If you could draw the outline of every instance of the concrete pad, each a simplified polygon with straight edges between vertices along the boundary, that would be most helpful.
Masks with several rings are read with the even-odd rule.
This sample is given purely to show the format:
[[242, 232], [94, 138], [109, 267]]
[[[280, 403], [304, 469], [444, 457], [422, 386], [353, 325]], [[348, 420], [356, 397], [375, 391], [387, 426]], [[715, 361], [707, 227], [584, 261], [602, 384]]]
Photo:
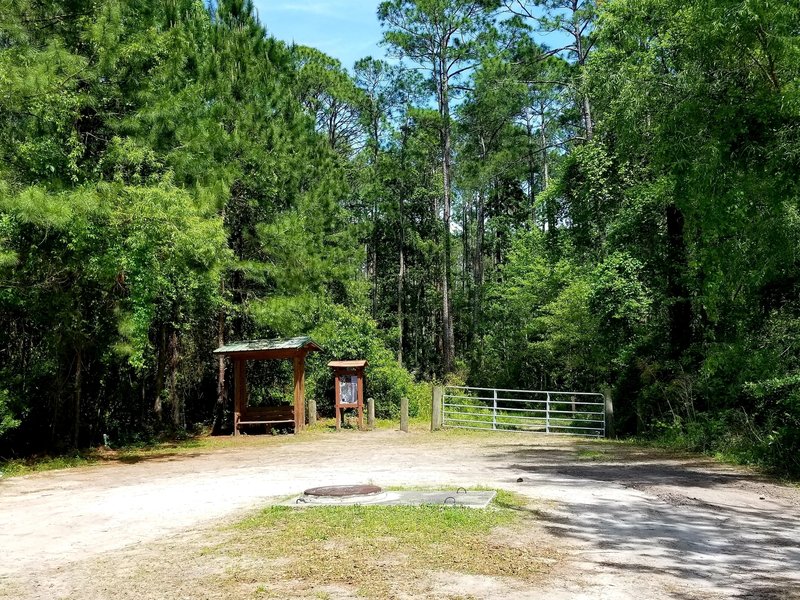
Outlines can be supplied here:
[[279, 505], [303, 508], [317, 506], [377, 505], [384, 506], [413, 506], [430, 505], [453, 506], [472, 508], [487, 508], [496, 495], [496, 491], [465, 491], [461, 487], [460, 490], [414, 491], [386, 491], [375, 494], [340, 497], [313, 497], [301, 495]]

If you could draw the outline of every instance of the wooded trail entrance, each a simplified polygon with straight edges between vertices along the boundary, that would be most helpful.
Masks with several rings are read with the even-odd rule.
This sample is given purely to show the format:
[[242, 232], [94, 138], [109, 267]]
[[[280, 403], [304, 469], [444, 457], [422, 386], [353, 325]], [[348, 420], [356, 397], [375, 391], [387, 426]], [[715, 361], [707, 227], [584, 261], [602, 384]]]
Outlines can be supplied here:
[[495, 431], [526, 432], [593, 437], [606, 437], [606, 403], [603, 394], [588, 392], [567, 392], [470, 387], [466, 386], [444, 386], [441, 405], [441, 427]]

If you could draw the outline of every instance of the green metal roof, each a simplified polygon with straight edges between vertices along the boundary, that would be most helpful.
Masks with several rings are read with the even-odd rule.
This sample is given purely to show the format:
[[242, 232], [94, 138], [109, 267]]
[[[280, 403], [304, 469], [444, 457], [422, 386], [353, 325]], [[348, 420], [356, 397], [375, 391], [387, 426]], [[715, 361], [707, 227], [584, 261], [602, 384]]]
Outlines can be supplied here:
[[300, 336], [298, 337], [284, 339], [280, 338], [252, 340], [245, 340], [231, 343], [220, 347], [213, 351], [214, 354], [232, 354], [246, 352], [278, 350], [294, 350], [305, 349], [310, 351], [315, 350], [321, 350], [321, 347], [308, 336]]

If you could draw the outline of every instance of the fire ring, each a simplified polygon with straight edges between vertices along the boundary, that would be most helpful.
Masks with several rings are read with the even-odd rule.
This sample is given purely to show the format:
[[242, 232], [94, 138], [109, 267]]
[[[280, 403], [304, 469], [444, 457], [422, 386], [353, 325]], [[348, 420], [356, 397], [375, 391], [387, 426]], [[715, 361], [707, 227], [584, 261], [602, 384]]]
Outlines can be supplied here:
[[304, 496], [315, 498], [347, 498], [357, 496], [368, 496], [381, 494], [383, 490], [379, 486], [371, 485], [338, 485], [336, 486], [327, 486], [311, 488], [304, 491]]

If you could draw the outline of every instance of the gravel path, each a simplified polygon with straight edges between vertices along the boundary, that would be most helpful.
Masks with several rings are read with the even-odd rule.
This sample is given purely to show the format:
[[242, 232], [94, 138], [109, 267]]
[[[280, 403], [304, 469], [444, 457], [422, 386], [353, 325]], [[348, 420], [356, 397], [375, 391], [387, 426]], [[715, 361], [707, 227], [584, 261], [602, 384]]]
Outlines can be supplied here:
[[[681, 458], [634, 446], [506, 434], [484, 435], [385, 431], [303, 435], [295, 439], [244, 439], [234, 447], [210, 452], [183, 453], [125, 464], [117, 463], [0, 480], [0, 597], [82, 597], [70, 574], [89, 561], [234, 520], [277, 497], [297, 493], [311, 486], [371, 482], [381, 485], [483, 485], [506, 488], [524, 494], [536, 502], [543, 543], [556, 543], [566, 556], [539, 588], [515, 593], [518, 598], [537, 598], [546, 592], [549, 600], [563, 598], [800, 598], [800, 491], [705, 459]], [[478, 598], [494, 598], [498, 590], [473, 584], [468, 594]]]

